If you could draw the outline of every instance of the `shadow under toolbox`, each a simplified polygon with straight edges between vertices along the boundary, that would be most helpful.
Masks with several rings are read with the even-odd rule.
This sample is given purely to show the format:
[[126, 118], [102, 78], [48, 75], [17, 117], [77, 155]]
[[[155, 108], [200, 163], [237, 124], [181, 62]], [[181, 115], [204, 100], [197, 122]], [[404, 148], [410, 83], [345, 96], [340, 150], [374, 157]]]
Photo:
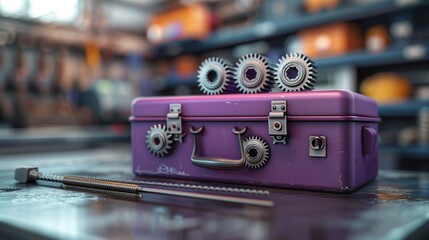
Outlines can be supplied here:
[[182, 179], [200, 180], [324, 191], [346, 192], [353, 191], [376, 177], [377, 173], [377, 140], [379, 120], [375, 101], [367, 97], [350, 91], [337, 90], [333, 91], [290, 92], [243, 95], [239, 94], [208, 96], [159, 97], [137, 99], [133, 102], [131, 122], [132, 128], [133, 172], [141, 176], [152, 176]]

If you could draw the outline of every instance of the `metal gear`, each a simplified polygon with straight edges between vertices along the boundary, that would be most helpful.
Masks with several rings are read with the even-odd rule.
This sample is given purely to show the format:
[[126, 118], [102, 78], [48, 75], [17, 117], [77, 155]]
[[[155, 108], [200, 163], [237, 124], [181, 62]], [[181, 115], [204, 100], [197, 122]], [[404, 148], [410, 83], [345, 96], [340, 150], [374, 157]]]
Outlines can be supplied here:
[[148, 131], [146, 137], [146, 141], [147, 147], [150, 153], [157, 157], [163, 157], [169, 153], [173, 140], [171, 140], [171, 135], [167, 133], [166, 128], [166, 126], [159, 124], [157, 124], [153, 126]]
[[269, 148], [267, 142], [263, 139], [257, 136], [251, 136], [247, 138], [246, 138], [243, 144], [245, 156], [245, 165], [249, 168], [253, 169], [260, 168], [266, 164], [269, 158]]
[[199, 88], [204, 94], [211, 95], [215, 95], [227, 92], [233, 91], [234, 87], [232, 83], [235, 78], [235, 73], [234, 68], [230, 62], [226, 60], [216, 57], [212, 57], [207, 59], [200, 65], [197, 78]]
[[281, 90], [289, 92], [294, 91], [302, 91], [313, 90], [316, 82], [317, 76], [317, 69], [313, 61], [309, 58], [303, 54], [297, 53], [290, 53], [292, 54], [287, 54], [280, 59], [275, 72], [276, 83]]
[[237, 67], [237, 78], [236, 83], [239, 91], [246, 94], [250, 94], [262, 92], [267, 92], [271, 89], [274, 78], [274, 66], [269, 59], [259, 54], [251, 53], [242, 57], [238, 60]]

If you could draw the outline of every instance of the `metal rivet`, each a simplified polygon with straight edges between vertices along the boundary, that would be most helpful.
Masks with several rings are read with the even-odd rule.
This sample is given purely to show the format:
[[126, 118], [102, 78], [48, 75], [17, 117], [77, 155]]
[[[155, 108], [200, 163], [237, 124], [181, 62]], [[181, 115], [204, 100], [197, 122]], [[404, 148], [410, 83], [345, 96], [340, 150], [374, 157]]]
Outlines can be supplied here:
[[273, 123], [273, 129], [277, 131], [281, 130], [282, 128], [282, 124], [279, 122], [277, 121]]

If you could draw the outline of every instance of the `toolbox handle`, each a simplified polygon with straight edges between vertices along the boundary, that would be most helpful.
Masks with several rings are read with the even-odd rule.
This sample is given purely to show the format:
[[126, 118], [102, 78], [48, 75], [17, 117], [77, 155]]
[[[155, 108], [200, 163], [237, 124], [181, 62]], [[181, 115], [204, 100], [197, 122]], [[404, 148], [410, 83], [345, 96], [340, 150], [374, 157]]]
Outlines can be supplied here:
[[192, 164], [196, 166], [213, 169], [238, 169], [242, 168], [245, 164], [244, 149], [242, 140], [240, 136], [247, 131], [247, 127], [243, 128], [242, 130], [238, 130], [235, 128], [232, 129], [232, 132], [237, 135], [241, 154], [241, 158], [237, 160], [233, 159], [229, 159], [212, 157], [211, 158], [207, 157], [198, 157], [197, 154], [198, 150], [198, 146], [197, 135], [203, 131], [203, 126], [196, 130], [195, 131], [191, 125], [190, 131], [193, 135], [193, 149], [191, 159]]
[[369, 127], [366, 127], [366, 126], [362, 128], [362, 140], [363, 152], [365, 155], [370, 154], [372, 154], [376, 152], [377, 144], [378, 133], [376, 132], [378, 131], [373, 128]]

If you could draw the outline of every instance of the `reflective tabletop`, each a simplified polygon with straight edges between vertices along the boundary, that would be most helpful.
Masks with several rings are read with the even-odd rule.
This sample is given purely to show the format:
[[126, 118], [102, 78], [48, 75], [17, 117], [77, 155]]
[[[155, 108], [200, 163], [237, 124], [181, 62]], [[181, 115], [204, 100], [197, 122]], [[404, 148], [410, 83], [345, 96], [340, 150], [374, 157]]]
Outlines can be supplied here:
[[[327, 193], [269, 188], [256, 188], [270, 191], [269, 196], [257, 196], [246, 194], [236, 194], [233, 196], [271, 200], [275, 203], [273, 207], [265, 207], [236, 203], [230, 203], [145, 193], [141, 195], [118, 193], [64, 186], [59, 183], [42, 182], [30, 184], [19, 184], [14, 179], [14, 169], [27, 165], [37, 166], [41, 172], [49, 174], [74, 175], [132, 179], [130, 150], [128, 145], [101, 147], [77, 151], [13, 155], [0, 155], [0, 239], [194, 239], [423, 239], [428, 236], [429, 204], [429, 173], [390, 171], [380, 171], [376, 180], [353, 193], [347, 194]], [[220, 185], [213, 183], [204, 183], [216, 186]], [[211, 192], [209, 194], [224, 194]]]

